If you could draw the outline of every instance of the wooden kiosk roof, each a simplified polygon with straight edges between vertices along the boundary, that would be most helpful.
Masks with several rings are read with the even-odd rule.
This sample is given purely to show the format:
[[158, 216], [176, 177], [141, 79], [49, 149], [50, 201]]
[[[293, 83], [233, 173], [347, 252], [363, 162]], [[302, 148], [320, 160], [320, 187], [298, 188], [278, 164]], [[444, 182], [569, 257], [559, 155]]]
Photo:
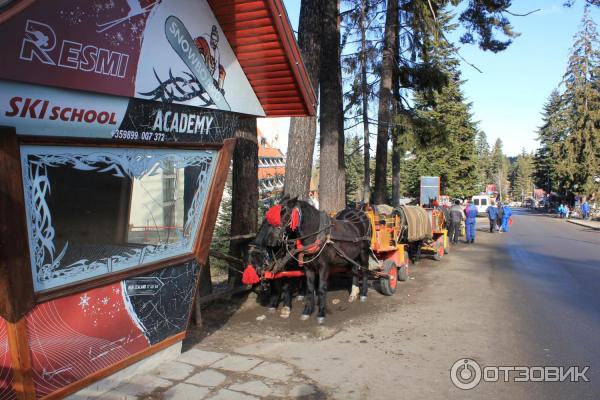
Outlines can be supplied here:
[[316, 99], [288, 18], [281, 0], [208, 0], [209, 3], [263, 108], [267, 117], [302, 116], [315, 115]]

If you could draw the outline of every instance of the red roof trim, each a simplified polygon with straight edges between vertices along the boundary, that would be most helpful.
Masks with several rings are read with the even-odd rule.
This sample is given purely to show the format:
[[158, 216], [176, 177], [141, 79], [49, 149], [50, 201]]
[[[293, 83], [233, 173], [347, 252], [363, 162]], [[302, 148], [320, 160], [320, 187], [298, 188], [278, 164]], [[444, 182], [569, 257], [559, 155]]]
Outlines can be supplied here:
[[275, 18], [276, 25], [279, 31], [283, 33], [284, 40], [283, 41], [284, 48], [288, 56], [293, 60], [292, 65], [293, 71], [301, 87], [302, 94], [309, 110], [310, 115], [314, 115], [316, 107], [316, 96], [314, 92], [305, 66], [299, 50], [298, 45], [292, 30], [289, 18], [281, 0], [267, 0], [271, 9], [279, 18]]
[[315, 115], [316, 97], [313, 90], [288, 18], [281, 0], [208, 0], [210, 5], [243, 69], [267, 116], [300, 116]]

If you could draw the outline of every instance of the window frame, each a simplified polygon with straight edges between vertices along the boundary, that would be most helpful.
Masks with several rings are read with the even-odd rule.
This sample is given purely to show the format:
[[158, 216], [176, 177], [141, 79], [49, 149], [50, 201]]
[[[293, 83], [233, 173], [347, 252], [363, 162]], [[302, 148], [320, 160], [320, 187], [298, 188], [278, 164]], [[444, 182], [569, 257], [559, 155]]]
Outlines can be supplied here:
[[[195, 150], [213, 150], [217, 152], [215, 159], [214, 171], [210, 180], [200, 222], [197, 228], [195, 237], [192, 242], [191, 251], [149, 263], [139, 267], [135, 267], [120, 271], [91, 278], [70, 284], [35, 292], [33, 285], [33, 272], [30, 267], [28, 273], [32, 276], [31, 288], [35, 303], [39, 303], [96, 288], [136, 276], [158, 270], [176, 264], [196, 259], [200, 265], [204, 264], [207, 252], [200, 240], [207, 232], [208, 221], [207, 217], [210, 213], [210, 203], [215, 201], [216, 184], [219, 177], [219, 169], [222, 168], [223, 158], [230, 158], [232, 154], [224, 154], [231, 151], [233, 146], [219, 143], [183, 143], [163, 142], [151, 143], [135, 141], [117, 142], [109, 139], [32, 136], [17, 136], [19, 159], [21, 158], [21, 145], [37, 145], [63, 147], [117, 148], [156, 149]], [[26, 230], [28, 229], [26, 218], [24, 214], [22, 219]], [[18, 178], [22, 180], [22, 170], [18, 169]], [[233, 144], [236, 139], [228, 139], [224, 142], [233, 140]], [[31, 259], [29, 253], [27, 258]]]

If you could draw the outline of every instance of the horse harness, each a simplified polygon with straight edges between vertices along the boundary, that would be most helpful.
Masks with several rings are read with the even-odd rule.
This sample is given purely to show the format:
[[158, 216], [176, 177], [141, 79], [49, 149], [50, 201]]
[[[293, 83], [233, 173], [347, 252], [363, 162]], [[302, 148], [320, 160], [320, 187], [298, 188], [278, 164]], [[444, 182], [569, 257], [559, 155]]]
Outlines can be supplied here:
[[[327, 245], [331, 245], [339, 256], [360, 269], [364, 270], [368, 270], [349, 257], [335, 242], [338, 241], [357, 243], [371, 240], [370, 232], [371, 228], [370, 224], [367, 225], [367, 235], [353, 238], [339, 236], [337, 237], [332, 235], [332, 228], [335, 228], [336, 224], [352, 224], [355, 230], [359, 233], [356, 227], [356, 222], [351, 221], [334, 219], [324, 212], [320, 210], [319, 215], [319, 227], [317, 231], [306, 235], [302, 235], [300, 224], [298, 220], [296, 228], [301, 236], [293, 239], [284, 239], [286, 250], [288, 254], [287, 261], [291, 257], [298, 262], [299, 266], [316, 261], [324, 250]], [[316, 235], [315, 241], [305, 246], [301, 241]], [[306, 261], [304, 257], [308, 255], [315, 255], [310, 260]], [[287, 262], [285, 263], [277, 263], [276, 267], [283, 267]], [[299, 215], [301, 220], [301, 210], [297, 208]], [[290, 245], [294, 246], [293, 250], [290, 250]]]

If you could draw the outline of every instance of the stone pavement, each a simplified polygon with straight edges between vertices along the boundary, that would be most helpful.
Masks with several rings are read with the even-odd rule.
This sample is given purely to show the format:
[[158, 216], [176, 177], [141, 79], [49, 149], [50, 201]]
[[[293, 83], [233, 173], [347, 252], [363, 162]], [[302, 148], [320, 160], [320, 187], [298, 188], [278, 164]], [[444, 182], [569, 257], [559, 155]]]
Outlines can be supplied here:
[[590, 221], [591, 220], [572, 219], [568, 219], [567, 222], [586, 227], [596, 230], [600, 230], [600, 221], [596, 220]]
[[103, 395], [99, 400], [131, 400], [136, 399], [163, 400], [223, 400], [280, 399], [319, 399], [326, 398], [325, 392], [309, 379], [301, 374], [291, 365], [266, 359], [229, 353], [213, 352], [194, 348], [180, 355], [177, 361], [173, 361], [161, 366], [156, 370], [146, 375], [139, 375]]

